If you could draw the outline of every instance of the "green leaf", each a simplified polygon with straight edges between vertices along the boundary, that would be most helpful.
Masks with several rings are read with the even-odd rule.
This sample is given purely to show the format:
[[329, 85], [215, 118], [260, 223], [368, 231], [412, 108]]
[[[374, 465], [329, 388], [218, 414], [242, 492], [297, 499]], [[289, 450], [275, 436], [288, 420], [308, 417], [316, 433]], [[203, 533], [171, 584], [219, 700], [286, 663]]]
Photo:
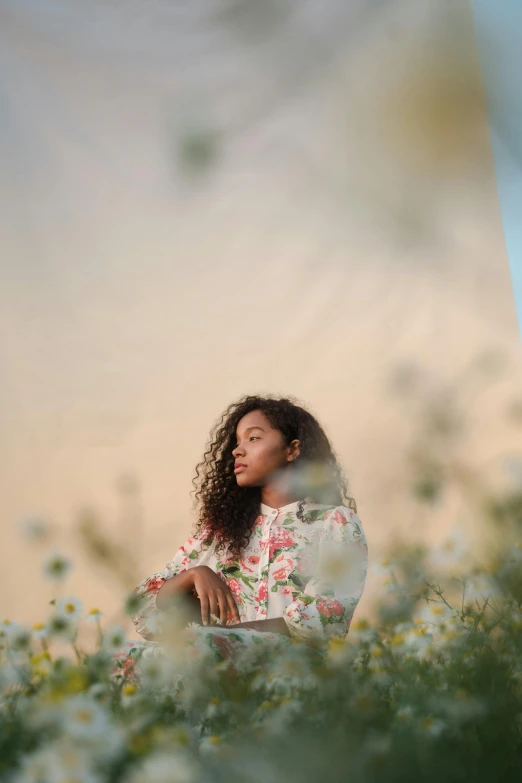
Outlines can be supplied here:
[[240, 576], [241, 572], [239, 567], [236, 563], [232, 565], [226, 566], [222, 568], [222, 572], [224, 575], [231, 576]]

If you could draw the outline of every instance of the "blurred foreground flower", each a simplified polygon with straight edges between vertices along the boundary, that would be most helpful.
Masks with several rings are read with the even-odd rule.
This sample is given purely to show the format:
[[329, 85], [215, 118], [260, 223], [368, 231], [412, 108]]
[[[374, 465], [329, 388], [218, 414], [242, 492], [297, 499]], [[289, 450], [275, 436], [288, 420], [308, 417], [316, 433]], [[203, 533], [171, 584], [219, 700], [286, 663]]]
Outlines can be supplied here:
[[42, 567], [42, 572], [46, 577], [56, 581], [61, 581], [65, 579], [72, 567], [72, 561], [57, 551], [51, 551], [44, 561]]

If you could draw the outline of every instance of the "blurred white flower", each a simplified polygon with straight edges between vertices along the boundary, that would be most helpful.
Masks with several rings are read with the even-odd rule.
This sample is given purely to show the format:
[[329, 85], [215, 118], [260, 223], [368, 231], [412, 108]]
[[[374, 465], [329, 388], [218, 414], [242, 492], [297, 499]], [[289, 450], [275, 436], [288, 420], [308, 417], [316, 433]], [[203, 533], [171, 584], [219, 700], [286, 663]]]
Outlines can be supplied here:
[[64, 615], [54, 614], [49, 619], [47, 624], [48, 636], [59, 640], [70, 641], [74, 639], [77, 629], [76, 624], [68, 617]]
[[126, 778], [127, 783], [197, 783], [200, 779], [200, 773], [198, 768], [191, 759], [181, 753], [162, 751], [148, 756], [137, 768], [133, 769], [128, 778]]
[[413, 707], [409, 705], [405, 705], [398, 708], [396, 715], [396, 720], [400, 722], [408, 723], [412, 720], [414, 712]]
[[375, 627], [365, 618], [359, 618], [356, 620], [352, 621], [349, 629], [348, 638], [355, 645], [369, 642], [377, 637], [378, 633]]
[[428, 567], [432, 569], [436, 572], [441, 571], [449, 571], [460, 570], [465, 560], [470, 555], [470, 542], [465, 532], [462, 527], [455, 525], [442, 541], [431, 548], [428, 553], [427, 562]]
[[361, 558], [360, 552], [355, 546], [340, 549], [338, 542], [334, 541], [324, 540], [321, 545], [317, 569], [317, 579], [330, 585], [336, 590], [346, 595], [351, 594], [360, 584], [364, 577], [366, 565]]
[[312, 496], [320, 503], [327, 505], [335, 504], [336, 498], [336, 483], [331, 470], [323, 463], [304, 460], [294, 466], [292, 471], [281, 470], [274, 473], [272, 479], [280, 491], [302, 497]]
[[482, 701], [459, 689], [452, 699], [444, 704], [444, 708], [449, 718], [458, 723], [463, 723], [483, 717], [487, 714], [487, 705]]
[[0, 618], [0, 642], [7, 643], [13, 634], [21, 627], [19, 623], [12, 621], [7, 618]]
[[58, 758], [51, 748], [43, 748], [22, 757], [20, 770], [16, 777], [16, 783], [42, 783], [42, 781], [55, 781], [59, 780], [60, 770], [60, 766]]
[[414, 619], [415, 623], [420, 626], [439, 626], [444, 625], [453, 619], [453, 610], [442, 602], [436, 601], [431, 601], [424, 605], [417, 613]]
[[328, 642], [327, 659], [330, 663], [335, 665], [344, 664], [354, 652], [355, 647], [347, 642], [347, 637], [333, 637]]
[[43, 541], [48, 539], [50, 531], [48, 522], [44, 518], [37, 516], [30, 516], [20, 520], [20, 530], [23, 537], [35, 541]]
[[417, 725], [418, 730], [423, 734], [434, 737], [438, 737], [446, 727], [445, 723], [439, 719], [437, 719], [430, 715], [426, 715], [420, 719]]
[[42, 571], [45, 577], [49, 578], [56, 581], [61, 581], [66, 577], [72, 567], [72, 561], [57, 551], [52, 551], [47, 555], [42, 564]]
[[485, 574], [476, 574], [465, 578], [465, 602], [483, 601], [488, 597], [493, 600], [500, 595], [498, 588], [489, 576]]
[[518, 487], [522, 487], [522, 459], [517, 455], [510, 455], [503, 458], [503, 467], [505, 471], [515, 482]]
[[19, 652], [28, 650], [31, 645], [32, 635], [30, 629], [16, 623], [9, 626], [8, 638], [8, 642], [10, 649]]
[[38, 640], [45, 639], [49, 635], [49, 631], [48, 627], [45, 623], [37, 622], [33, 624], [31, 631], [33, 639]]
[[403, 633], [404, 642], [403, 643], [405, 648], [412, 654], [419, 655], [426, 651], [432, 644], [432, 636], [429, 632], [426, 626], [418, 625]]
[[15, 687], [22, 685], [26, 675], [25, 667], [21, 667], [14, 660], [5, 660], [0, 667], [0, 689]]
[[57, 603], [55, 609], [57, 614], [65, 616], [74, 621], [80, 618], [82, 610], [82, 602], [74, 596], [61, 598]]
[[156, 655], [152, 656], [143, 656], [138, 666], [140, 681], [144, 687], [154, 689], [168, 687], [171, 683], [173, 675], [172, 667], [168, 659], [163, 655]]
[[368, 575], [384, 576], [385, 577], [390, 578], [392, 573], [397, 566], [396, 562], [390, 556], [385, 555], [379, 558], [372, 559], [368, 567]]
[[105, 651], [111, 654], [118, 652], [126, 643], [127, 639], [125, 629], [119, 625], [111, 625], [105, 632], [103, 637], [102, 646]]
[[107, 714], [99, 702], [88, 696], [81, 695], [70, 698], [63, 704], [63, 727], [67, 734], [77, 740], [103, 738], [108, 731], [109, 727], [109, 720]]
[[54, 744], [39, 750], [23, 758], [20, 772], [14, 780], [18, 783], [63, 783], [101, 783], [101, 779], [94, 774], [91, 770], [88, 756], [74, 748], [66, 741], [60, 740]]
[[317, 683], [317, 678], [312, 672], [309, 662], [299, 649], [295, 647], [276, 657], [267, 668], [265, 677], [266, 677], [265, 683], [267, 690], [276, 693], [287, 694], [295, 689], [308, 690], [313, 688]]
[[94, 607], [87, 612], [86, 617], [86, 621], [89, 623], [97, 623], [103, 617], [103, 613], [98, 608]]
[[364, 743], [363, 747], [364, 753], [370, 757], [386, 756], [392, 748], [392, 736], [373, 730], [367, 737]]
[[102, 682], [96, 682], [89, 687], [88, 692], [89, 696], [100, 702], [106, 701], [110, 699], [111, 695], [111, 689], [106, 683]]

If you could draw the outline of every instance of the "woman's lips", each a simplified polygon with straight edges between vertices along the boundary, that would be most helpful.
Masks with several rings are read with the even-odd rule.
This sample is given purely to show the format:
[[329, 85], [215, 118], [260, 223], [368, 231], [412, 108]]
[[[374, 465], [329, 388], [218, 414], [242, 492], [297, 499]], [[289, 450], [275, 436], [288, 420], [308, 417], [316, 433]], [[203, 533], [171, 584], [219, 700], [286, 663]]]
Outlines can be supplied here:
[[242, 464], [240, 464], [235, 467], [234, 468], [234, 473], [238, 473], [246, 469], [247, 466]]

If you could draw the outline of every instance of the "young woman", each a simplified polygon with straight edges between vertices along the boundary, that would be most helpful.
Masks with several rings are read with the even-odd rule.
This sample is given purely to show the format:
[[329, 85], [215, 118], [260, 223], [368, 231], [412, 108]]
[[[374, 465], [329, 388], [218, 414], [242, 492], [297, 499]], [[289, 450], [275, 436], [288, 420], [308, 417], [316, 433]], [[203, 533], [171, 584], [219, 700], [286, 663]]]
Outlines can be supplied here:
[[200, 628], [190, 628], [222, 658], [231, 650], [230, 639], [242, 647], [257, 633], [294, 636], [306, 638], [346, 635], [364, 587], [368, 562], [368, 546], [353, 498], [348, 496], [345, 480], [328, 439], [316, 419], [302, 407], [286, 398], [247, 396], [230, 406], [215, 426], [202, 461], [196, 466], [195, 497], [198, 519], [194, 534], [181, 546], [165, 568], [144, 580], [135, 590], [141, 598], [141, 607], [133, 622], [144, 639], [155, 640], [159, 619], [179, 593], [198, 595], [201, 609]]

